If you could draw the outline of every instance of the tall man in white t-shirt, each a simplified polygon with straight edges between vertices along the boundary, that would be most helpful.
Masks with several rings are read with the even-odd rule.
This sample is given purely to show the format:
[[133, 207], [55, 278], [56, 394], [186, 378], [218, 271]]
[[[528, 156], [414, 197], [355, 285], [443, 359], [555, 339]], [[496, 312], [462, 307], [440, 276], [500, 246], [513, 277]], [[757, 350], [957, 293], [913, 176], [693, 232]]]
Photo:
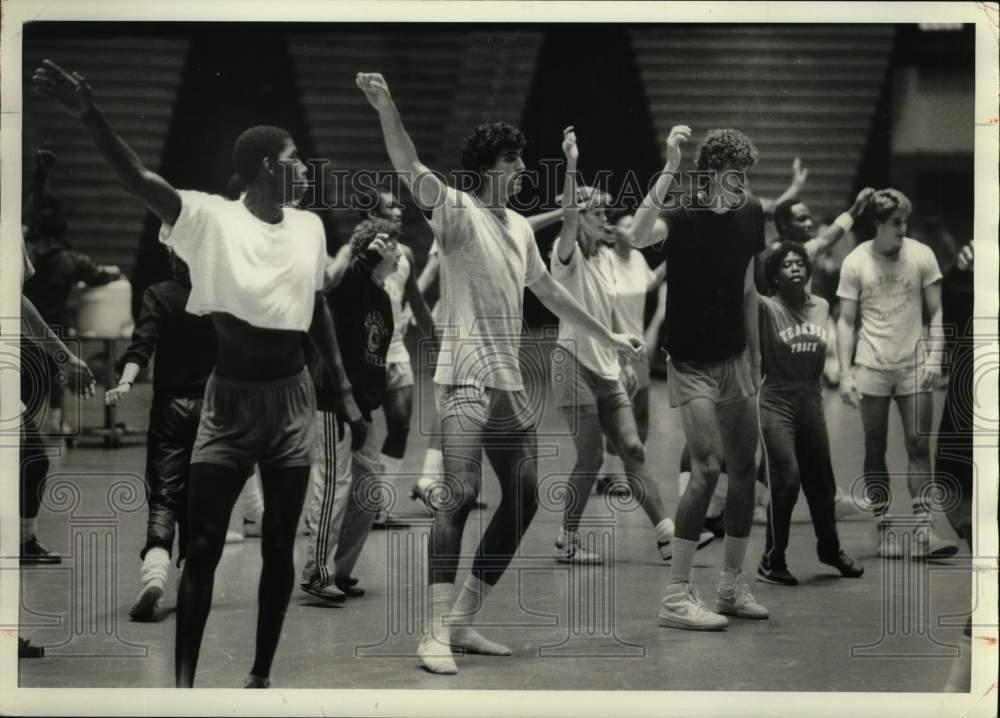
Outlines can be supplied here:
[[[526, 141], [520, 131], [505, 122], [482, 125], [465, 138], [462, 167], [480, 179], [474, 194], [458, 191], [446, 185], [421, 162], [401, 120], [384, 78], [378, 73], [358, 73], [357, 83], [378, 113], [391, 164], [409, 185], [417, 204], [432, 212], [429, 222], [441, 247], [441, 349], [435, 376], [437, 406], [441, 421], [446, 491], [433, 491], [430, 499], [434, 512], [430, 551], [431, 627], [416, 649], [422, 666], [433, 673], [457, 673], [451, 648], [493, 655], [510, 655], [510, 649], [481, 637], [471, 626], [485, 596], [502, 576], [537, 508], [537, 456], [535, 427], [541, 407], [530, 406], [519, 367], [519, 347], [523, 321], [523, 289], [528, 286], [552, 312], [622, 351], [635, 352], [642, 344], [637, 338], [612, 333], [591, 316], [546, 272], [528, 220], [505, 206], [519, 190], [525, 166], [520, 154]], [[468, 578], [453, 605], [453, 594], [466, 519], [478, 493], [481, 480], [481, 457], [484, 448], [501, 484], [501, 501], [483, 536]]]
[[[924, 523], [924, 530], [916, 532], [915, 556], [934, 558], [955, 555], [959, 546], [938, 536], [931, 526], [930, 504], [934, 484], [931, 466], [929, 439], [932, 431], [933, 391], [941, 375], [944, 346], [942, 334], [941, 273], [932, 250], [905, 235], [912, 203], [898, 190], [886, 189], [876, 192], [867, 209], [875, 224], [875, 237], [858, 245], [844, 260], [837, 292], [841, 308], [837, 327], [842, 378], [840, 388], [845, 404], [859, 406], [865, 435], [864, 476], [868, 497], [879, 520], [879, 555], [885, 558], [901, 558], [900, 538], [891, 531], [889, 477], [885, 459], [890, 402], [894, 396], [901, 416], [909, 463], [907, 475], [914, 515]], [[860, 330], [855, 335], [855, 320], [860, 309]], [[926, 342], [923, 317], [927, 315], [929, 331]]]
[[89, 86], [79, 73], [69, 74], [47, 59], [32, 77], [36, 90], [57, 100], [67, 112], [79, 119], [124, 186], [162, 220], [161, 239], [190, 266], [192, 290], [186, 309], [193, 314], [210, 314], [216, 332], [218, 353], [214, 372], [208, 381], [189, 477], [187, 554], [178, 599], [175, 668], [177, 687], [192, 687], [204, 628], [210, 610], [215, 569], [221, 556], [230, 513], [255, 462], [260, 468], [265, 507], [262, 523], [262, 558], [255, 660], [244, 687], [266, 688], [294, 579], [293, 551], [296, 529], [308, 483], [314, 437], [315, 392], [304, 358], [302, 332], [308, 332], [340, 392], [336, 413], [350, 426], [355, 444], [364, 443], [365, 426], [342, 368], [330, 311], [322, 297], [326, 252], [322, 223], [316, 215], [287, 206], [305, 186], [305, 168], [287, 131], [262, 125], [243, 132], [233, 147], [234, 166], [247, 188], [241, 200], [191, 191], [179, 191], [149, 169], [109, 126], [93, 102]]

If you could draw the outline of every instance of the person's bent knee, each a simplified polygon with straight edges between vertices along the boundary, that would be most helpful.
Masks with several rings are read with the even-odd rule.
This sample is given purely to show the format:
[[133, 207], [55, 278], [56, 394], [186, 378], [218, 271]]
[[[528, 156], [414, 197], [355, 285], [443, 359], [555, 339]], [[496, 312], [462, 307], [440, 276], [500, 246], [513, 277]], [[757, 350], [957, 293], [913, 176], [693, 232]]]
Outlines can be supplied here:
[[928, 437], [924, 436], [916, 436], [907, 440], [906, 447], [908, 455], [915, 458], [929, 459], [930, 453], [930, 443]]

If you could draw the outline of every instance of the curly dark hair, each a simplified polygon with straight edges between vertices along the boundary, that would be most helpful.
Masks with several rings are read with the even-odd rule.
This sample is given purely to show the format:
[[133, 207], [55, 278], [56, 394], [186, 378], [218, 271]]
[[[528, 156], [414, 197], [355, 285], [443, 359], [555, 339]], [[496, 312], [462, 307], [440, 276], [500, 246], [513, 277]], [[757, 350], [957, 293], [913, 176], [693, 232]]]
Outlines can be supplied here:
[[781, 266], [787, 256], [793, 253], [802, 259], [806, 269], [806, 282], [813, 274], [813, 265], [803, 244], [789, 240], [783, 240], [769, 254], [765, 260], [764, 273], [766, 285], [770, 288], [776, 285]]
[[383, 218], [365, 219], [356, 226], [349, 241], [351, 246], [352, 257], [361, 257], [378, 234], [387, 234], [391, 240], [398, 240], [399, 230], [395, 224]]
[[500, 155], [509, 150], [522, 151], [527, 143], [525, 136], [518, 128], [506, 122], [493, 122], [479, 125], [464, 139], [462, 149], [462, 166], [464, 170], [482, 174], [483, 170], [492, 166]]
[[741, 171], [746, 171], [756, 163], [758, 156], [758, 152], [748, 137], [740, 131], [735, 129], [714, 129], [709, 131], [697, 151], [695, 161], [696, 169], [701, 170], [721, 170], [725, 165]]
[[261, 125], [252, 127], [244, 131], [237, 139], [233, 148], [233, 163], [235, 171], [245, 186], [253, 182], [257, 176], [264, 158], [276, 159], [285, 147], [286, 142], [292, 137], [286, 129], [273, 126]]

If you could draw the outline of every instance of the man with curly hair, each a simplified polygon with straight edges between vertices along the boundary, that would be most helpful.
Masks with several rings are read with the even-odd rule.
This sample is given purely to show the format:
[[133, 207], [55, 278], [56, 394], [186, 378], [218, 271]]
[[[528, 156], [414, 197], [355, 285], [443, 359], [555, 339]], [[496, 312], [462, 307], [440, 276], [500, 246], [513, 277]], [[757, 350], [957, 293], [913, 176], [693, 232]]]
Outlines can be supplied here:
[[[865, 438], [864, 482], [879, 523], [878, 554], [883, 558], [902, 558], [904, 549], [889, 513], [892, 500], [885, 457], [890, 404], [894, 397], [900, 413], [908, 459], [907, 478], [917, 530], [913, 553], [920, 558], [941, 558], [957, 554], [958, 545], [938, 535], [933, 529], [930, 504], [934, 489], [929, 438], [932, 430], [933, 392], [941, 376], [944, 349], [941, 298], [942, 274], [931, 248], [905, 235], [912, 206], [906, 195], [892, 188], [876, 191], [865, 213], [872, 221], [875, 235], [858, 245], [844, 260], [837, 293], [842, 303], [837, 327], [841, 368], [840, 392], [845, 403], [860, 409]], [[860, 326], [856, 334], [854, 324], [860, 310]]]
[[346, 597], [363, 595], [351, 573], [358, 560], [379, 508], [376, 481], [385, 478], [385, 468], [380, 458], [380, 440], [372, 422], [372, 413], [382, 405], [387, 388], [387, 356], [394, 330], [393, 306], [386, 288], [387, 278], [397, 271], [400, 258], [397, 224], [387, 219], [366, 219], [356, 227], [349, 242], [350, 260], [347, 268], [325, 292], [329, 305], [343, 308], [333, 316], [346, 373], [353, 389], [353, 396], [367, 426], [363, 444], [352, 451], [351, 430], [342, 430], [334, 413], [336, 389], [324, 380], [321, 363], [313, 362], [317, 392], [317, 432], [321, 437], [321, 450], [314, 466], [315, 524], [310, 536], [301, 587], [306, 593], [331, 602], [341, 603]]
[[[626, 352], [637, 352], [642, 344], [636, 337], [613, 333], [588, 313], [547, 272], [527, 219], [506, 207], [520, 188], [525, 166], [520, 154], [526, 141], [519, 129], [502, 122], [480, 125], [466, 139], [462, 154], [463, 167], [478, 186], [463, 192], [448, 186], [422, 163], [395, 106], [385, 79], [378, 73], [359, 73], [356, 82], [378, 113], [391, 164], [408, 184], [417, 204], [430, 213], [428, 221], [441, 247], [441, 349], [434, 379], [437, 407], [442, 426], [443, 480], [432, 489], [429, 502], [435, 515], [429, 542], [430, 626], [416, 649], [421, 666], [439, 675], [458, 672], [451, 650], [496, 655], [511, 655], [509, 648], [484, 638], [472, 626], [485, 596], [503, 575], [536, 511], [537, 455], [535, 426], [541, 409], [530, 402], [520, 372], [519, 351], [523, 322], [523, 291], [526, 286], [554, 313], [604, 344]], [[453, 602], [453, 594], [466, 520], [479, 492], [484, 447], [501, 485], [501, 502], [486, 529], [472, 566], [472, 573]]]
[[[661, 626], [695, 630], [723, 630], [729, 625], [724, 613], [750, 619], [767, 619], [769, 611], [754, 599], [741, 575], [752, 523], [758, 423], [754, 399], [760, 382], [757, 304], [753, 283], [753, 258], [765, 248], [763, 208], [745, 189], [745, 174], [757, 160], [757, 152], [747, 137], [736, 129], [710, 130], [696, 155], [698, 190], [685, 206], [671, 208], [665, 215], [668, 236], [659, 243], [666, 259], [669, 294], [665, 319], [668, 360], [668, 389], [671, 407], [679, 407], [691, 458], [691, 478], [676, 511], [672, 570], [658, 616]], [[726, 497], [724, 562], [715, 613], [707, 608], [691, 583], [692, 561], [723, 460], [726, 464], [729, 484]], [[691, 128], [682, 125], [672, 128], [666, 144], [667, 156], [664, 170], [636, 213], [632, 243], [640, 248], [655, 243], [652, 230], [681, 161], [681, 145], [690, 138]]]

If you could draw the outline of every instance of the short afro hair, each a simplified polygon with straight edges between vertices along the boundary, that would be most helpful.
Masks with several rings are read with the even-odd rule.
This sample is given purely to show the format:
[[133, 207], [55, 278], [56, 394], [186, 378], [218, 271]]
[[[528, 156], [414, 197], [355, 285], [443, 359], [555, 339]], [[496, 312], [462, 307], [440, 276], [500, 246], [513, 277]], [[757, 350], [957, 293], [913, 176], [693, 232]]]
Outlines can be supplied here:
[[776, 285], [781, 266], [787, 256], [793, 253], [802, 259], [806, 270], [806, 280], [808, 281], [813, 272], [813, 265], [804, 246], [800, 243], [788, 240], [784, 240], [777, 245], [768, 255], [765, 261], [764, 274], [767, 287], [771, 288]]
[[464, 170], [482, 174], [484, 169], [491, 167], [504, 152], [512, 150], [520, 151], [525, 148], [527, 141], [521, 130], [506, 122], [495, 122], [479, 125], [464, 139], [462, 149], [462, 166]]
[[777, 230], [780, 234], [783, 228], [790, 226], [792, 221], [792, 208], [799, 204], [804, 204], [803, 200], [797, 197], [784, 200], [777, 204], [774, 211], [774, 223]]
[[902, 209], [907, 217], [912, 213], [912, 205], [909, 199], [901, 192], [892, 188], [888, 188], [877, 191], [866, 208], [866, 213], [873, 223], [882, 223], [886, 221], [898, 210]]
[[747, 171], [757, 162], [758, 152], [748, 137], [739, 130], [731, 129], [714, 129], [709, 131], [697, 151], [695, 161], [696, 169], [704, 171], [712, 170], [717, 171], [726, 166], [742, 171]]
[[233, 148], [233, 163], [235, 171], [246, 186], [252, 183], [258, 176], [262, 161], [265, 157], [275, 159], [284, 149], [287, 142], [291, 137], [289, 132], [279, 127], [263, 125], [259, 125], [245, 130], [237, 139]]
[[398, 227], [388, 220], [382, 218], [364, 219], [353, 230], [350, 242], [352, 257], [360, 257], [366, 252], [369, 246], [378, 234], [387, 234], [391, 240], [397, 240], [399, 235]]

